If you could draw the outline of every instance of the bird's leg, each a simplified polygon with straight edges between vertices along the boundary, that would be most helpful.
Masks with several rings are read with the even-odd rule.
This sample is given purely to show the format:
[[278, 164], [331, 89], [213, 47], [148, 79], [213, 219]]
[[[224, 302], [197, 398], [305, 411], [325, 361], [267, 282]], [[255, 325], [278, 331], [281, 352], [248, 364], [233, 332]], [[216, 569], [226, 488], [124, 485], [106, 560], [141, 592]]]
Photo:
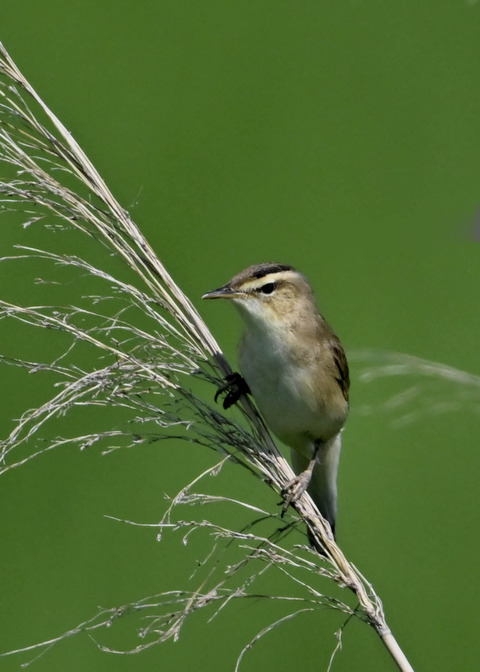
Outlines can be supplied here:
[[315, 466], [317, 462], [317, 456], [320, 449], [320, 444], [316, 444], [313, 455], [306, 469], [292, 479], [282, 490], [283, 501], [282, 512], [282, 518], [290, 505], [295, 503], [303, 494], [307, 489], [310, 483]]
[[251, 393], [248, 385], [244, 378], [237, 372], [234, 372], [225, 376], [225, 383], [217, 389], [214, 399], [216, 403], [219, 396], [226, 391], [227, 393], [223, 401], [223, 408], [227, 409], [237, 402], [242, 395]]

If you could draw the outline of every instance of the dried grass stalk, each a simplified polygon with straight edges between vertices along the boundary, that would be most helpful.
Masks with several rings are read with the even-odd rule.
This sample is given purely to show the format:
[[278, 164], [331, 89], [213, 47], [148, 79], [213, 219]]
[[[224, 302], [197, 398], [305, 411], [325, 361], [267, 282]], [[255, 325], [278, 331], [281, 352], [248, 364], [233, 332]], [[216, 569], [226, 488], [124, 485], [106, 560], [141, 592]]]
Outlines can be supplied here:
[[[195, 592], [182, 590], [151, 597], [111, 610], [100, 610], [94, 617], [54, 639], [21, 650], [46, 650], [55, 642], [80, 632], [94, 633], [127, 613], [148, 614], [148, 625], [141, 630], [142, 642], [133, 652], [178, 636], [187, 617], [208, 605], [216, 616], [233, 600], [253, 597], [279, 600], [292, 607], [289, 613], [258, 634], [242, 651], [236, 665], [261, 636], [296, 615], [327, 606], [363, 620], [375, 629], [401, 671], [413, 670], [388, 628], [380, 598], [355, 566], [347, 560], [307, 493], [302, 496], [291, 515], [290, 528], [304, 522], [322, 555], [303, 545], [288, 549], [282, 542], [286, 533], [262, 536], [249, 530], [239, 531], [207, 521], [180, 521], [174, 513], [181, 504], [212, 503], [217, 498], [193, 492], [200, 480], [229, 460], [243, 466], [279, 493], [294, 475], [276, 446], [250, 399], [242, 398], [239, 404], [245, 422], [237, 423], [204, 401], [191, 390], [191, 376], [217, 385], [232, 369], [196, 309], [173, 280], [127, 212], [118, 204], [100, 175], [69, 132], [38, 95], [0, 45], [0, 161], [7, 177], [0, 182], [0, 205], [5, 212], [24, 212], [26, 226], [44, 220], [87, 234], [125, 262], [136, 282], [123, 281], [77, 256], [23, 248], [16, 259], [35, 257], [90, 274], [110, 287], [112, 311], [97, 309], [106, 305], [109, 297], [91, 297], [90, 307], [22, 306], [0, 300], [0, 319], [10, 318], [36, 327], [57, 330], [69, 337], [68, 350], [54, 361], [42, 364], [3, 356], [4, 363], [24, 367], [31, 371], [48, 370], [56, 375], [60, 389], [47, 403], [26, 412], [0, 446], [1, 474], [25, 463], [40, 453], [71, 442], [84, 447], [100, 442], [149, 440], [147, 435], [111, 430], [70, 438], [60, 437], [39, 448], [35, 438], [46, 423], [80, 405], [118, 406], [135, 417], [137, 423], [154, 422], [158, 431], [155, 438], [176, 436], [217, 450], [222, 460], [181, 491], [171, 502], [160, 524], [154, 523], [160, 534], [166, 529], [183, 530], [186, 539], [193, 530], [208, 529], [214, 542], [213, 553], [222, 539], [234, 541], [243, 553], [241, 561], [208, 576]], [[298, 596], [258, 595], [252, 588], [257, 578], [275, 567], [298, 589]], [[353, 592], [357, 602], [353, 607], [314, 588], [318, 576]], [[75, 363], [73, 352], [82, 343], [100, 354], [101, 365], [89, 371]], [[279, 516], [246, 502], [234, 502], [225, 496], [221, 499], [250, 510], [255, 517], [272, 518], [280, 525]], [[137, 326], [132, 315], [137, 311], [151, 328]], [[244, 568], [251, 568], [245, 579]]]

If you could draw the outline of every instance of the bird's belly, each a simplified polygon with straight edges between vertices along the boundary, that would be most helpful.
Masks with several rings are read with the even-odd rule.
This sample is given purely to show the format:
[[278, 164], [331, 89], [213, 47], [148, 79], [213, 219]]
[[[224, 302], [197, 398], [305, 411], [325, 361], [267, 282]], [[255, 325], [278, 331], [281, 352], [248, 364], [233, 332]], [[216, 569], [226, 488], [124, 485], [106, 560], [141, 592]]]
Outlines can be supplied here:
[[257, 349], [249, 347], [247, 353], [240, 351], [240, 369], [250, 388], [255, 400], [271, 431], [283, 442], [301, 452], [309, 455], [314, 441], [319, 440], [326, 441], [337, 433], [343, 424], [344, 418], [332, 417], [332, 403], [317, 390], [311, 389], [314, 378], [312, 370], [306, 367], [299, 367], [285, 351], [262, 348]]

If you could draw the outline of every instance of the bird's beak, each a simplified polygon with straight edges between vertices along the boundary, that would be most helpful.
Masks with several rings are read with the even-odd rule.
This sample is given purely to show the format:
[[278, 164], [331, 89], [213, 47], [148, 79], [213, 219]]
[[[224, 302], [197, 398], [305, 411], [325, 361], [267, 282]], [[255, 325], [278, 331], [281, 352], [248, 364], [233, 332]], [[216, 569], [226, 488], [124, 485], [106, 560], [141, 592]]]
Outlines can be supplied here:
[[205, 299], [214, 299], [223, 298], [230, 299], [237, 298], [243, 294], [238, 291], [233, 289], [227, 284], [215, 290], [206, 293], [200, 298]]

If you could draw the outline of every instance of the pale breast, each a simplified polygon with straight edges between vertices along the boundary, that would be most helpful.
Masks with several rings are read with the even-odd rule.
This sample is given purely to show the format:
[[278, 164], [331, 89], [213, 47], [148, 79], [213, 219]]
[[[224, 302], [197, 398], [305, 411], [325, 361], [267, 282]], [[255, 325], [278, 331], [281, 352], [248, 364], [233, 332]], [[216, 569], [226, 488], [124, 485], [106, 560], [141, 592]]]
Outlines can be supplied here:
[[239, 356], [240, 369], [249, 386], [262, 414], [273, 433], [282, 441], [288, 445], [302, 451], [318, 439], [326, 441], [340, 430], [346, 418], [346, 403], [334, 378], [322, 369], [320, 353], [313, 353], [309, 356], [298, 357], [298, 348], [293, 351], [285, 339], [261, 338], [257, 332], [255, 339], [245, 335], [240, 345]]

